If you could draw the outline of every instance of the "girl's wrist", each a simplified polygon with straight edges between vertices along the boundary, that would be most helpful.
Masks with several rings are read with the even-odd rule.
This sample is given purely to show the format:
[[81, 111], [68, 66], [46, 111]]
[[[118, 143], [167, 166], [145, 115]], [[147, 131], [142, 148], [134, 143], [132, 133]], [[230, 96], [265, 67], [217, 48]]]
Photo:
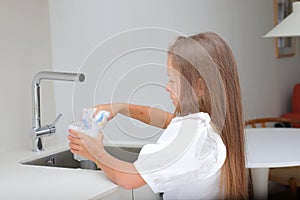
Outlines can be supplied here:
[[115, 115], [119, 113], [122, 114], [124, 114], [126, 110], [127, 107], [125, 103], [115, 103], [113, 107], [114, 107], [113, 110], [114, 113], [115, 111]]
[[102, 161], [101, 161], [106, 154], [107, 156], [107, 152], [105, 150], [96, 158], [95, 159], [94, 163], [96, 164], [98, 168], [101, 168], [101, 165]]
[[101, 160], [102, 157], [107, 154], [106, 150], [103, 148], [105, 147], [103, 147], [100, 152], [96, 159], [97, 160]]

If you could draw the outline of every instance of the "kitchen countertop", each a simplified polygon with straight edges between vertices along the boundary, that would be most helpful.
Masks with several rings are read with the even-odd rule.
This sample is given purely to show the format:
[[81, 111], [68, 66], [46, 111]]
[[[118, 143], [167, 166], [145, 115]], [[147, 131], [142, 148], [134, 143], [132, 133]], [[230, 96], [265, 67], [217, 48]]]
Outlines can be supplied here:
[[55, 144], [50, 146], [48, 144], [45, 151], [37, 153], [31, 151], [30, 147], [23, 147], [12, 151], [8, 151], [0, 154], [1, 165], [0, 176], [0, 199], [10, 200], [13, 199], [29, 199], [33, 200], [38, 199], [38, 200], [45, 199], [70, 199], [75, 200], [94, 199], [98, 199], [118, 190], [119, 186], [113, 183], [106, 177], [102, 171], [98, 170], [73, 169], [27, 165], [20, 164], [23, 161], [33, 159], [57, 152], [58, 152], [68, 149], [67, 144]]

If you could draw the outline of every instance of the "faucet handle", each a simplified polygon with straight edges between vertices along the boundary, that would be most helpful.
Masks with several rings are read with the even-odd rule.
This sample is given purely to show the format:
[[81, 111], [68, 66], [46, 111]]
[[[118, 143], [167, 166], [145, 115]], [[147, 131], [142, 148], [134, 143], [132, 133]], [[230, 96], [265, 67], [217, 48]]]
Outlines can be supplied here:
[[56, 124], [62, 116], [62, 114], [59, 114], [52, 124], [47, 124], [35, 130], [35, 137], [39, 137], [41, 136], [54, 134], [56, 132], [56, 128], [55, 126]]
[[61, 112], [57, 117], [52, 124], [52, 126], [55, 126], [60, 119], [61, 119], [62, 115]]

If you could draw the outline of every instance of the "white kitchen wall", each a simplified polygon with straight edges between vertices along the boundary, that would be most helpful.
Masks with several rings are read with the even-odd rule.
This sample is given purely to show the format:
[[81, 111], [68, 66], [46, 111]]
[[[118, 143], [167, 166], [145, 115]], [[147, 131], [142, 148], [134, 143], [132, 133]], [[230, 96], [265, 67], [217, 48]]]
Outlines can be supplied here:
[[[1, 112], [0, 119], [1, 129], [0, 152], [16, 148], [24, 145], [28, 145], [28, 151], [31, 147], [30, 137], [32, 124], [31, 119], [31, 81], [33, 77], [38, 71], [45, 70], [52, 70], [50, 34], [49, 17], [48, 1], [38, 0], [1, 0], [0, 3], [0, 68], [1, 72], [0, 87], [1, 94], [0, 103], [0, 108]], [[53, 91], [53, 84], [46, 82], [42, 84], [42, 105], [43, 103], [42, 113], [43, 121], [48, 122], [53, 120], [55, 115], [55, 111]]]
[[[134, 1], [52, 0], [1, 0], [0, 5], [0, 67], [2, 74], [0, 85], [2, 96], [0, 100], [1, 112], [1, 130], [0, 153], [26, 144], [30, 149], [31, 117], [31, 80], [38, 71], [47, 70], [72, 71], [85, 71], [88, 80], [83, 84], [75, 86], [70, 83], [55, 83], [56, 98], [54, 103], [53, 86], [52, 82], [44, 81], [42, 85], [42, 123], [51, 122], [57, 113], [63, 112], [64, 117], [59, 124], [59, 130], [57, 135], [45, 140], [52, 140], [58, 137], [65, 140], [67, 124], [73, 119], [73, 112], [77, 115], [82, 107], [86, 107], [93, 104], [114, 101], [127, 101], [157, 106], [172, 111], [173, 108], [163, 88], [165, 81], [165, 70], [164, 65], [166, 57], [164, 50], [178, 33], [171, 31], [175, 30], [188, 35], [205, 31], [215, 31], [225, 38], [232, 48], [237, 60], [241, 79], [245, 116], [247, 118], [259, 116], [276, 116], [289, 110], [292, 88], [295, 83], [299, 82], [300, 67], [299, 42], [296, 56], [280, 59], [275, 58], [274, 43], [273, 39], [264, 39], [260, 37], [273, 27], [273, 0], [261, 0], [248, 1], [244, 0], [178, 1]], [[107, 127], [107, 131], [112, 139], [139, 140], [143, 137], [148, 140], [155, 139], [160, 132], [133, 121], [119, 117]], [[143, 46], [162, 48], [159, 50], [152, 48], [133, 51], [124, 55], [120, 55], [125, 49], [129, 50]], [[152, 28], [144, 29], [135, 29], [145, 27], [158, 27], [165, 28], [160, 30]], [[101, 73], [106, 67], [106, 70], [98, 80]], [[123, 32], [132, 29], [132, 32]], [[83, 94], [88, 97], [79, 96]]]
[[[214, 31], [221, 35], [230, 45], [236, 57], [238, 63], [243, 99], [245, 118], [269, 116], [277, 116], [289, 110], [291, 93], [295, 83], [300, 82], [300, 57], [297, 49], [297, 56], [279, 59], [275, 59], [275, 48], [273, 39], [265, 39], [261, 37], [273, 27], [273, 0], [251, 0], [193, 0], [179, 1], [169, 0], [165, 1], [155, 0], [150, 1], [142, 0], [125, 1], [119, 0], [49, 0], [52, 50], [52, 61], [54, 70], [81, 71], [87, 74], [87, 81], [77, 86], [55, 83], [55, 90], [56, 110], [63, 113], [65, 117], [59, 125], [60, 137], [65, 139], [67, 126], [73, 117], [78, 118], [81, 108], [112, 101], [124, 101], [134, 103], [152, 105], [173, 111], [172, 105], [164, 91], [163, 85], [166, 81], [165, 70], [166, 55], [165, 50], [171, 41], [179, 32], [188, 35], [206, 31]], [[136, 122], [118, 116], [107, 128], [108, 137], [113, 140], [151, 140], [157, 138], [160, 132]]]

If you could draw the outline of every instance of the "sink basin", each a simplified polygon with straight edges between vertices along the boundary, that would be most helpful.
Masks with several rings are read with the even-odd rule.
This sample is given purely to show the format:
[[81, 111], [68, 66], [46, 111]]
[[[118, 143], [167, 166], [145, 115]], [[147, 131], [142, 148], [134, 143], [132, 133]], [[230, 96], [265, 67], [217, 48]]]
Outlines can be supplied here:
[[[27, 165], [31, 165], [46, 166], [51, 167], [72, 168], [77, 168], [90, 169], [97, 170], [95, 169], [102, 170], [98, 168], [97, 168], [96, 164], [91, 161], [78, 161], [73, 158], [73, 153], [69, 150], [68, 150], [56, 153], [39, 158], [32, 160], [21, 162], [22, 164]], [[138, 157], [141, 147], [125, 147], [109, 146], [105, 146], [106, 151], [111, 155], [121, 160], [133, 163]]]
[[58, 153], [53, 154], [40, 158], [23, 162], [22, 163], [22, 164], [29, 165], [34, 165], [45, 166], [54, 167], [73, 168], [80, 168], [80, 162], [74, 159], [73, 160], [73, 155], [71, 151], [70, 150], [66, 150]]

